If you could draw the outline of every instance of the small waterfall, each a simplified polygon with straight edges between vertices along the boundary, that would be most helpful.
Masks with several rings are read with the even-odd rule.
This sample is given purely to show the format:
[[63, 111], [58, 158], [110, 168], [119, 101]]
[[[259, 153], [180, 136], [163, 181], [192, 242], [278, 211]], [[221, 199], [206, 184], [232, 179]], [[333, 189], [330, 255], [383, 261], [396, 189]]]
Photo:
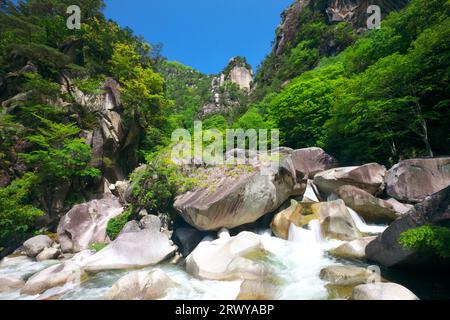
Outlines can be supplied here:
[[327, 198], [328, 203], [329, 202], [339, 200], [340, 198], [335, 194], [334, 193], [330, 194]]
[[374, 234], [380, 234], [384, 232], [387, 228], [387, 226], [375, 225], [368, 225], [358, 213], [352, 209], [348, 207], [347, 208], [356, 226], [359, 230], [359, 231], [363, 233]]
[[314, 245], [319, 244], [323, 241], [320, 226], [319, 220], [312, 220], [308, 226], [309, 230], [304, 228], [298, 227], [295, 224], [291, 223], [289, 229], [289, 234], [288, 241], [301, 244], [308, 245]]
[[316, 219], [312, 220], [311, 220], [308, 226], [309, 226], [309, 229], [313, 232], [315, 236], [316, 242], [321, 243], [323, 242], [323, 238], [320, 223], [320, 221]]

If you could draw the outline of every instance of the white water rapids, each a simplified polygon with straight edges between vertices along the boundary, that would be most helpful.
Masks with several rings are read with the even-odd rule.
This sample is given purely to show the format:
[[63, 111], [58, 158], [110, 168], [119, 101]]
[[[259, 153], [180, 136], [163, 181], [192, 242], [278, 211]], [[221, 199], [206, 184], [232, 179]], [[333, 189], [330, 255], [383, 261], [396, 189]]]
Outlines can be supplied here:
[[[273, 237], [269, 231], [260, 235], [263, 244], [269, 255], [261, 261], [270, 267], [274, 276], [276, 276], [279, 289], [276, 295], [276, 299], [293, 300], [317, 300], [328, 299], [326, 283], [319, 278], [319, 273], [324, 267], [343, 264], [327, 254], [327, 251], [336, 247], [343, 242], [335, 240], [322, 240], [319, 223], [313, 220], [309, 225], [309, 230], [292, 225], [290, 229], [289, 241]], [[183, 264], [176, 266], [166, 263], [153, 267], [149, 267], [143, 270], [159, 268], [166, 272], [180, 286], [170, 289], [164, 299], [185, 300], [232, 300], [238, 296], [242, 281], [216, 281], [200, 280], [192, 277], [186, 273]], [[0, 293], [0, 300], [27, 299], [41, 299], [50, 298], [55, 296], [60, 299], [79, 300], [102, 300], [106, 291], [118, 280], [129, 271], [115, 271], [113, 272], [103, 272], [93, 275], [79, 286], [70, 285], [49, 290], [42, 295], [33, 297], [21, 296], [19, 290], [7, 293]], [[3, 261], [0, 265], [0, 275], [10, 275], [19, 276], [25, 279], [55, 262], [40, 263], [21, 257]], [[356, 222], [358, 228], [368, 228], [372, 231], [378, 231], [382, 229], [365, 225], [362, 221]]]

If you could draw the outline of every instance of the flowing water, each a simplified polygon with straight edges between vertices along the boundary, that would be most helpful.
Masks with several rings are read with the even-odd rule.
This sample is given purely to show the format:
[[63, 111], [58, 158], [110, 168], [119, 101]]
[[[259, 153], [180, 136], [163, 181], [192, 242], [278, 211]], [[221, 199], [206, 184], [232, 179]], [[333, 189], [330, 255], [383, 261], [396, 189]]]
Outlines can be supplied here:
[[[259, 235], [268, 255], [259, 261], [271, 269], [278, 288], [274, 298], [289, 300], [295, 299], [302, 300], [315, 300], [328, 299], [326, 283], [319, 278], [320, 271], [325, 267], [333, 265], [341, 265], [346, 262], [339, 261], [328, 255], [327, 251], [338, 246], [343, 243], [337, 240], [324, 240], [321, 233], [319, 220], [312, 220], [307, 229], [299, 228], [292, 224], [289, 231], [289, 242], [272, 236], [270, 230]], [[242, 281], [212, 281], [196, 279], [187, 274], [183, 264], [175, 266], [167, 263], [143, 269], [148, 270], [159, 268], [166, 272], [180, 286], [170, 289], [164, 299], [187, 300], [200, 300], [204, 299], [217, 300], [228, 300], [235, 299], [238, 295]], [[117, 281], [129, 271], [111, 271], [109, 272], [101, 272], [91, 276], [80, 285], [69, 284], [63, 287], [51, 289], [41, 296], [32, 297], [20, 296], [19, 290], [7, 293], [0, 294], [0, 300], [7, 299], [44, 299], [53, 298], [73, 300], [97, 300], [102, 299], [107, 290]], [[25, 279], [56, 262], [36, 262], [24, 257], [5, 259], [0, 265], [0, 275], [11, 275], [21, 277]], [[355, 212], [350, 211], [360, 231], [370, 233], [380, 233], [385, 227], [367, 225]], [[227, 238], [226, 232], [221, 231], [220, 238]], [[208, 242], [213, 239], [203, 239]]]

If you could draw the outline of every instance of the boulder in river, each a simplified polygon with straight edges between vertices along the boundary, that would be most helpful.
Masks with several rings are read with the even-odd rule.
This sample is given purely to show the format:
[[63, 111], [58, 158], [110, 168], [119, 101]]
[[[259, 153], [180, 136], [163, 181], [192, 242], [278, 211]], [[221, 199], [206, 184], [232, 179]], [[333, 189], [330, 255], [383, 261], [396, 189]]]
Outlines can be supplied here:
[[187, 222], [197, 229], [205, 231], [212, 230], [218, 230], [224, 227], [230, 229], [254, 222], [266, 214], [272, 212], [282, 205], [293, 193], [296, 182], [296, 175], [292, 160], [291, 154], [284, 150], [277, 153], [273, 153], [272, 157], [280, 156], [279, 165], [264, 165], [260, 162], [237, 166], [217, 166], [206, 168], [199, 168], [192, 178], [199, 179], [201, 185], [178, 196], [175, 201], [174, 206], [183, 218]]
[[59, 249], [52, 247], [51, 248], [47, 248], [45, 249], [35, 257], [37, 261], [42, 261], [56, 259], [60, 254], [61, 253]]
[[314, 182], [320, 191], [327, 196], [331, 194], [336, 193], [340, 186], [351, 185], [359, 188], [373, 195], [382, 191], [384, 184], [384, 178], [386, 173], [386, 169], [385, 167], [375, 163], [372, 163], [357, 167], [345, 167], [332, 169], [319, 173], [314, 176]]
[[299, 179], [312, 179], [314, 175], [320, 172], [334, 168], [337, 166], [337, 160], [335, 159], [320, 148], [313, 147], [311, 148], [307, 148], [295, 150], [292, 153], [292, 157], [298, 180]]
[[122, 233], [109, 245], [86, 260], [83, 264], [84, 269], [88, 271], [118, 270], [125, 269], [139, 268], [152, 265], [156, 265], [172, 255], [176, 249], [172, 244], [167, 235], [158, 231], [147, 229], [137, 232]]
[[46, 248], [48, 248], [52, 246], [53, 242], [53, 240], [49, 237], [45, 235], [40, 235], [29, 239], [23, 244], [24, 249], [27, 255], [28, 256], [32, 258], [36, 257], [36, 256]]
[[354, 266], [330, 266], [321, 270], [320, 274], [320, 278], [325, 281], [333, 285], [346, 286], [354, 286], [365, 283], [373, 276], [373, 272], [365, 268], [358, 267]]
[[186, 258], [186, 266], [187, 272], [196, 277], [201, 279], [218, 280], [226, 280], [247, 279], [252, 280], [259, 279], [267, 273], [266, 267], [248, 258], [250, 256], [256, 256], [264, 254], [264, 247], [258, 235], [248, 232], [243, 232], [234, 237], [223, 237], [217, 240], [210, 242], [201, 242], [193, 252]]
[[14, 277], [16, 276], [6, 275], [0, 275], [0, 293], [17, 290], [22, 288], [23, 287], [25, 283], [22, 278]]
[[168, 275], [159, 269], [157, 269], [150, 271], [138, 271], [130, 273], [121, 278], [109, 289], [105, 295], [105, 299], [110, 300], [155, 300], [164, 297], [167, 290], [177, 286], [178, 284], [171, 280]]
[[345, 203], [349, 207], [358, 213], [363, 219], [369, 223], [382, 224], [391, 222], [398, 218], [400, 214], [396, 212], [393, 205], [381, 199], [375, 197], [366, 191], [350, 185], [346, 185], [341, 187], [337, 190], [337, 194]]
[[427, 197], [440, 191], [450, 185], [450, 157], [445, 158], [421, 159], [411, 159], [402, 161], [389, 170], [386, 176], [386, 191], [388, 195], [402, 202], [417, 203], [422, 201]]
[[261, 301], [266, 300], [274, 300], [277, 295], [278, 288], [272, 283], [269, 280], [260, 279], [256, 280], [244, 280], [241, 285], [239, 294], [235, 300], [257, 300]]
[[58, 238], [63, 252], [79, 252], [88, 249], [91, 244], [96, 243], [108, 243], [108, 238], [106, 232], [107, 224], [110, 219], [118, 216], [123, 212], [123, 208], [118, 199], [112, 196], [96, 200], [74, 206], [66, 215], [62, 217], [57, 230]]
[[366, 237], [364, 238], [360, 238], [343, 244], [334, 249], [329, 251], [330, 254], [336, 257], [348, 259], [366, 259], [365, 251], [368, 244], [376, 239], [376, 237]]
[[366, 249], [366, 254], [367, 258], [388, 267], [404, 266], [413, 267], [437, 267], [440, 263], [431, 263], [431, 257], [424, 253], [413, 249], [408, 249], [402, 246], [399, 242], [400, 237], [403, 232], [426, 225], [430, 225], [442, 223], [450, 220], [450, 187], [447, 188], [425, 199], [422, 203], [418, 204], [403, 217], [395, 221], [375, 240], [368, 245]]
[[354, 288], [350, 299], [353, 300], [419, 300], [419, 298], [412, 292], [408, 289], [398, 284], [392, 283], [387, 283], [379, 282], [377, 283], [363, 284], [358, 286]]

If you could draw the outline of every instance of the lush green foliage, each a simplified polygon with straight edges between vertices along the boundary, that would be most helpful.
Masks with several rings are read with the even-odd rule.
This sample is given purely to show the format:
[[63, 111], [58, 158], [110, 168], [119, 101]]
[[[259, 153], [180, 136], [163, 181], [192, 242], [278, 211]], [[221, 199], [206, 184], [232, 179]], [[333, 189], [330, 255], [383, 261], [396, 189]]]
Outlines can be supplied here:
[[[132, 213], [133, 208], [129, 207], [120, 215], [109, 220], [107, 226], [106, 232], [110, 239], [112, 240], [116, 239], [119, 234], [122, 230], [125, 225], [130, 219], [132, 216], [133, 211]], [[97, 249], [99, 248], [97, 245]]]
[[16, 180], [8, 186], [4, 188], [0, 188], [0, 247], [4, 246], [13, 245], [22, 241], [23, 241], [26, 236], [31, 234], [35, 218], [40, 216], [44, 213], [37, 208], [30, 204], [31, 197], [33, 188], [36, 182], [36, 176], [30, 173], [19, 179]]
[[428, 225], [417, 228], [409, 230], [401, 234], [400, 240], [400, 244], [407, 248], [411, 249], [426, 250], [431, 250], [436, 253], [440, 256], [444, 258], [450, 258], [450, 228]]

